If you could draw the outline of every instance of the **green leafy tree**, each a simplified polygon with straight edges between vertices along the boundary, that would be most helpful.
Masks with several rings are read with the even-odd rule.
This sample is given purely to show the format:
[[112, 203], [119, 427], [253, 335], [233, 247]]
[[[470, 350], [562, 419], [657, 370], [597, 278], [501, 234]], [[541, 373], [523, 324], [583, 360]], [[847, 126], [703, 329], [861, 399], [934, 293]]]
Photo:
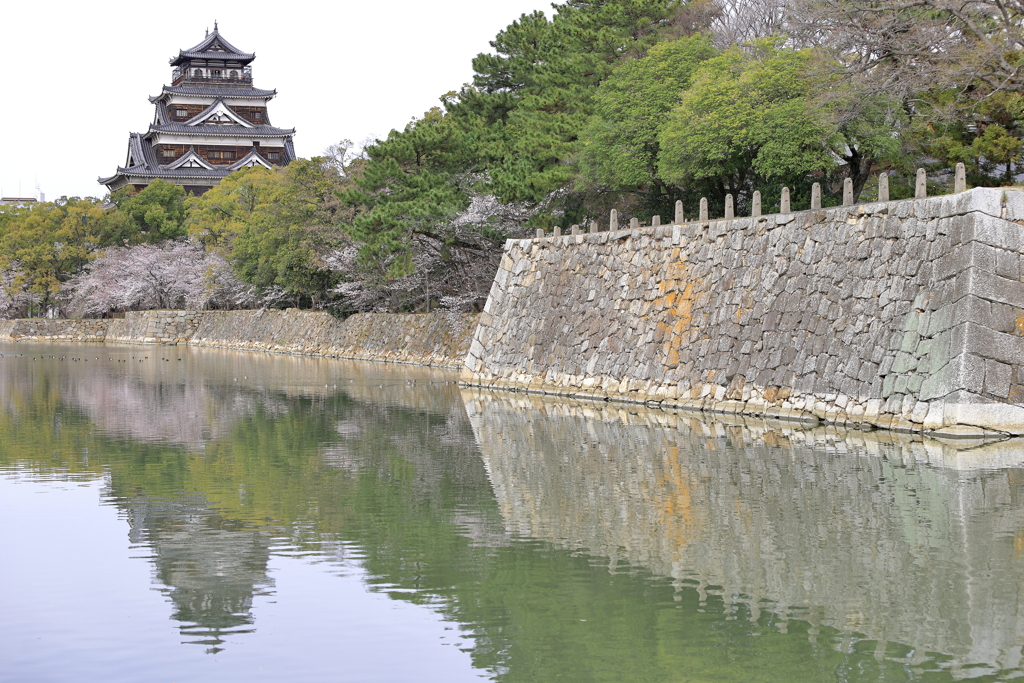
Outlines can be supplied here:
[[660, 137], [659, 174], [663, 181], [705, 193], [719, 204], [727, 193], [748, 198], [752, 191], [773, 181], [795, 183], [812, 171], [826, 171], [836, 164], [833, 150], [846, 144], [835, 125], [810, 106], [811, 82], [806, 76], [813, 53], [782, 48], [777, 41], [763, 40], [744, 48], [735, 47], [704, 63], [694, 77], [692, 87], [684, 93], [678, 106], [672, 111]]
[[0, 269], [15, 272], [10, 293], [27, 292], [36, 296], [42, 310], [47, 311], [60, 305], [63, 284], [80, 271], [95, 255], [108, 218], [99, 200], [62, 197], [58, 200], [23, 209], [7, 220], [0, 241]]
[[179, 239], [186, 236], [186, 220], [185, 191], [177, 185], [156, 178], [141, 191], [134, 193], [127, 187], [112, 194], [110, 199], [114, 206], [106, 231], [102, 238], [104, 245], [127, 246], [143, 243], [155, 244], [171, 239]]
[[678, 197], [675, 187], [664, 182], [658, 175], [659, 137], [671, 110], [678, 105], [698, 66], [717, 54], [706, 35], [698, 35], [655, 45], [645, 57], [624, 62], [599, 86], [595, 95], [595, 112], [581, 133], [577, 158], [578, 175], [576, 182], [578, 188], [640, 195], [653, 212], [666, 211]]
[[961, 162], [965, 164], [968, 174], [968, 182], [972, 185], [996, 185], [1014, 183], [1016, 169], [1024, 149], [1024, 128], [1019, 124], [1024, 118], [1024, 94], [1008, 92], [993, 93], [980, 101], [960, 106], [954, 101], [955, 96], [947, 91], [929, 93], [936, 108], [953, 105], [954, 114], [938, 120], [925, 120], [914, 131], [921, 148], [932, 158], [936, 159], [940, 168], [948, 169]]
[[435, 107], [418, 120], [413, 121], [400, 133], [393, 131], [389, 136], [366, 150], [368, 159], [352, 186], [339, 192], [340, 200], [358, 212], [344, 228], [350, 237], [361, 244], [361, 257], [365, 263], [372, 264], [381, 277], [400, 277], [413, 271], [412, 246], [417, 235], [438, 236], [448, 222], [469, 204], [469, 190], [474, 180], [473, 154], [464, 131], [454, 119]]
[[327, 304], [327, 293], [336, 278], [325, 268], [323, 257], [335, 244], [340, 235], [336, 222], [342, 206], [336, 196], [340, 183], [340, 178], [328, 159], [314, 158], [296, 160], [284, 168], [271, 170], [258, 166], [236, 171], [202, 196], [189, 199], [189, 231], [194, 238], [225, 255], [243, 280], [271, 296], [271, 300], [320, 308]]
[[186, 222], [188, 234], [210, 248], [229, 249], [235, 238], [254, 215], [276, 199], [280, 184], [279, 176], [262, 166], [254, 166], [234, 172], [222, 180], [220, 184], [198, 197], [189, 197], [186, 201], [188, 216]]
[[[839, 108], [847, 137], [865, 143], [852, 151], [865, 153], [849, 159], [856, 190], [874, 163], [910, 175], [916, 166], [926, 166], [940, 172], [950, 172], [955, 162], [965, 162], [972, 185], [1010, 182], [1020, 149], [1011, 138], [1019, 138], [1020, 98], [1024, 91], [1024, 72], [1021, 68], [1024, 43], [1024, 4], [1016, 0], [799, 0], [789, 0], [786, 31], [798, 44], [813, 45], [831, 58], [824, 66], [833, 78], [829, 90], [841, 94], [848, 104]], [[885, 121], [888, 114], [888, 136], [880, 124]], [[866, 128], [875, 132], [858, 138]], [[903, 147], [894, 155], [894, 145]]]
[[341, 206], [335, 194], [339, 188], [340, 179], [328, 161], [322, 158], [296, 160], [284, 168], [272, 173], [276, 186], [267, 191], [267, 200], [259, 204], [244, 221], [232, 244], [231, 259], [240, 278], [264, 291], [275, 290], [282, 292], [285, 298], [297, 304], [320, 308], [328, 304], [329, 290], [337, 283], [337, 276], [325, 265], [324, 256], [339, 243], [340, 233], [335, 223], [335, 217]]
[[506, 201], [525, 201], [539, 205], [533, 221], [538, 225], [570, 221], [586, 213], [587, 197], [572, 191], [576, 176], [571, 162], [581, 132], [594, 110], [594, 90], [622, 61], [642, 56], [651, 46], [676, 29], [687, 5], [675, 0], [574, 0], [553, 7], [558, 11], [550, 21], [539, 13], [524, 16], [500, 33], [492, 43], [497, 55], [479, 55], [474, 61], [474, 84], [447, 102], [451, 111], [469, 130], [480, 131], [478, 149], [489, 178], [488, 190]]

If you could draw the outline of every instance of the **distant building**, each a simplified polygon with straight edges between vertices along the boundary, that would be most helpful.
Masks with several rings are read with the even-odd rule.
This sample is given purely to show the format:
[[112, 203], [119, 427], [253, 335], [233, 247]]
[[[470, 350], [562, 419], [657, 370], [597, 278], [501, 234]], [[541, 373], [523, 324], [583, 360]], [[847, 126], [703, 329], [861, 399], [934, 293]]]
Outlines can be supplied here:
[[24, 206], [30, 206], [44, 200], [38, 200], [34, 197], [2, 197], [0, 200], [0, 205], [13, 205], [21, 207]]
[[267, 111], [267, 103], [278, 91], [253, 88], [251, 64], [256, 55], [238, 50], [223, 38], [216, 25], [200, 44], [178, 53], [169, 63], [174, 67], [171, 85], [165, 85], [159, 95], [148, 98], [155, 106], [154, 120], [146, 133], [131, 133], [126, 163], [112, 176], [99, 179], [111, 192], [130, 185], [138, 192], [156, 178], [178, 184], [191, 194], [201, 194], [235, 170], [259, 164], [268, 168], [287, 164], [295, 158], [292, 138], [296, 130], [272, 127]]

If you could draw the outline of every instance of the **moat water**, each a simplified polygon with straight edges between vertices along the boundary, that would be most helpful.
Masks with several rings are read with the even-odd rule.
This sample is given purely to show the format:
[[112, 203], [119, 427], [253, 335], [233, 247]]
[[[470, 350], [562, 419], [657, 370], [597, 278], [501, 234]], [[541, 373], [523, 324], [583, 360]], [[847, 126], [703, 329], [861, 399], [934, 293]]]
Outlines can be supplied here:
[[1008, 680], [1024, 675], [1024, 449], [1012, 443], [958, 447], [883, 434], [808, 430], [782, 424], [704, 421], [643, 408], [561, 401], [460, 389], [452, 372], [321, 359], [160, 346], [24, 344], [0, 344], [0, 681], [703, 681], [859, 681]]

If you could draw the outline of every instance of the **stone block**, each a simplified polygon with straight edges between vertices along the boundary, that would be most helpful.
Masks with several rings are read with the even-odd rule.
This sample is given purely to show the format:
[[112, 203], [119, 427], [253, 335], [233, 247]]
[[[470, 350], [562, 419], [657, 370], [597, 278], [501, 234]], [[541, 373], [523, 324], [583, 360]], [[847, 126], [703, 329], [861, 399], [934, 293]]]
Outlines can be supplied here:
[[985, 372], [984, 389], [985, 393], [999, 398], [1006, 399], [1009, 395], [1012, 373], [1012, 366], [993, 360], [985, 360]]
[[[1000, 249], [996, 251], [996, 261], [995, 274], [1001, 277], [1016, 281], [1020, 280], [1021, 273], [1020, 268], [1020, 254], [1013, 252]], [[1017, 194], [1024, 194], [1024, 193], [1014, 193]]]
[[995, 216], [980, 214], [974, 214], [964, 229], [961, 240], [965, 242], [972, 240], [986, 244], [997, 248], [1020, 253], [1022, 244], [1022, 226], [1007, 220], [998, 217], [998, 212]]
[[945, 424], [969, 425], [1017, 435], [1024, 434], [1024, 406], [987, 401], [982, 397], [962, 393], [954, 397], [950, 397], [944, 402]]
[[983, 268], [991, 272], [995, 272], [997, 249], [987, 244], [972, 241], [965, 244], [955, 244], [949, 249], [936, 255], [933, 260], [933, 277], [938, 280], [944, 280], [954, 276], [966, 270], [972, 266]]
[[938, 207], [934, 210], [930, 209], [926, 212], [938, 216], [957, 216], [976, 212], [997, 217], [1001, 215], [1004, 191], [996, 188], [975, 188], [963, 193], [932, 198], [926, 203], [935, 203]]
[[905, 395], [899, 394], [893, 394], [887, 398], [883, 409], [885, 413], [892, 414], [898, 414], [901, 412], [904, 399], [906, 398]]
[[1024, 337], [999, 332], [978, 324], [966, 323], [964, 327], [965, 341], [965, 347], [968, 352], [1013, 366], [1024, 365]]
[[1003, 201], [1005, 205], [1005, 218], [1010, 221], [1024, 221], [1024, 192], [1014, 189], [1005, 189], [1003, 192]]
[[987, 300], [1018, 306], [1024, 304], [1024, 283], [996, 275], [993, 267], [990, 271], [972, 268], [967, 272], [969, 276], [967, 286], [969, 293]]

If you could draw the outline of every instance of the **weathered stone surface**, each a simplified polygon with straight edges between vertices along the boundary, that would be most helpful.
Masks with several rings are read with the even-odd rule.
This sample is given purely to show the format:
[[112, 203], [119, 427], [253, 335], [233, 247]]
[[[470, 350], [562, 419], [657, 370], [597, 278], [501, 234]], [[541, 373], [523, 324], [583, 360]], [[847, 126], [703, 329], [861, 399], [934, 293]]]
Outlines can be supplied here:
[[603, 398], [634, 401], [700, 401], [701, 409], [794, 417], [916, 431], [964, 425], [1024, 434], [1024, 283], [1021, 279], [1024, 227], [1003, 214], [1024, 222], [1024, 202], [1015, 190], [977, 188], [957, 195], [840, 207], [781, 215], [716, 221], [579, 236], [571, 243], [553, 245], [550, 240], [510, 240], [462, 376], [464, 383], [572, 395], [599, 387]]
[[103, 341], [106, 335], [109, 320], [92, 320], [26, 319], [24, 320], [0, 320], [0, 341], [31, 340]]
[[175, 311], [165, 310], [130, 312], [121, 320], [0, 320], [0, 341], [97, 341], [157, 344], [177, 344], [417, 364], [444, 367], [462, 367], [470, 347], [478, 316], [466, 314], [357, 314], [340, 321], [327, 313], [290, 309], [253, 311]]

